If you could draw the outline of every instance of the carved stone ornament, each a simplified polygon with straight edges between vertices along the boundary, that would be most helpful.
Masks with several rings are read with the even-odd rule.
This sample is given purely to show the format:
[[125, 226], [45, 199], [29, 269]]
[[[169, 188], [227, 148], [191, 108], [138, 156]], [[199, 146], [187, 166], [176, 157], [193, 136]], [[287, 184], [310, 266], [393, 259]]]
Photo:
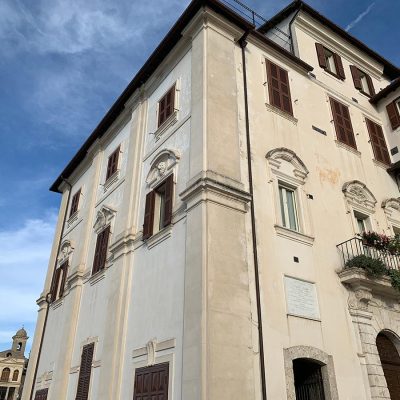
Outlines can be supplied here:
[[146, 178], [146, 182], [149, 187], [152, 188], [156, 187], [157, 185], [163, 178], [166, 175], [175, 167], [178, 162], [180, 158], [180, 154], [175, 150], [165, 149], [160, 152], [152, 159], [151, 164], [150, 170]]
[[69, 240], [64, 240], [61, 245], [60, 248], [60, 250], [57, 259], [60, 264], [67, 260], [72, 253], [74, 249], [74, 247], [71, 241]]
[[368, 305], [372, 298], [372, 295], [371, 290], [369, 290], [365, 288], [359, 288], [352, 291], [351, 291], [349, 295], [348, 304], [350, 309], [365, 311], [368, 311]]
[[354, 181], [348, 182], [344, 184], [342, 190], [348, 203], [354, 206], [360, 206], [371, 212], [374, 212], [377, 201], [373, 194], [371, 192], [366, 186], [366, 185], [359, 181], [355, 180]]
[[116, 215], [116, 211], [110, 207], [103, 205], [101, 209], [97, 211], [94, 227], [95, 232], [99, 232], [104, 228], [111, 223], [112, 218]]
[[400, 198], [390, 198], [382, 202], [382, 207], [384, 210], [384, 211], [388, 216], [389, 217], [394, 217], [397, 211], [398, 214], [400, 211]]
[[155, 364], [156, 350], [157, 340], [155, 337], [148, 342], [146, 346], [147, 350], [147, 365], [150, 366], [154, 365]]
[[304, 181], [307, 176], [309, 172], [302, 160], [297, 156], [295, 152], [289, 149], [285, 148], [278, 148], [268, 152], [266, 155], [269, 165], [273, 168], [279, 170], [281, 167], [283, 161], [289, 162], [293, 167], [293, 175], [298, 178]]

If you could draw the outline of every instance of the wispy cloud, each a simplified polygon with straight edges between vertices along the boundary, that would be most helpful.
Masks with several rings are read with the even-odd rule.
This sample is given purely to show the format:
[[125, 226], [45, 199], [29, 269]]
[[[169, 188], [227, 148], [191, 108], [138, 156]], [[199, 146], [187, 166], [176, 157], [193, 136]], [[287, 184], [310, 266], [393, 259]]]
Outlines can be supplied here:
[[346, 26], [345, 30], [348, 31], [350, 30], [362, 20], [371, 10], [375, 5], [375, 1], [368, 6], [366, 10], [365, 10], [361, 13], [351, 22]]
[[8, 348], [13, 334], [24, 324], [31, 338], [33, 336], [37, 313], [37, 306], [35, 302], [42, 290], [56, 222], [56, 214], [52, 212], [42, 219], [28, 219], [23, 225], [12, 230], [0, 230], [0, 304], [5, 304], [0, 315], [0, 350]]

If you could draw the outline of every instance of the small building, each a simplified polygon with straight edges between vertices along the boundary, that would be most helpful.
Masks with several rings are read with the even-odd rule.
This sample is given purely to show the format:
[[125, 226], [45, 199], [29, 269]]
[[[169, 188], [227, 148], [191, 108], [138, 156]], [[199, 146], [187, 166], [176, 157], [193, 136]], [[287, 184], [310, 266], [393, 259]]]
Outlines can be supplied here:
[[24, 328], [20, 328], [12, 338], [13, 342], [11, 348], [0, 352], [0, 400], [18, 400], [21, 396], [25, 373], [28, 361], [24, 354], [26, 345], [28, 338], [27, 333]]

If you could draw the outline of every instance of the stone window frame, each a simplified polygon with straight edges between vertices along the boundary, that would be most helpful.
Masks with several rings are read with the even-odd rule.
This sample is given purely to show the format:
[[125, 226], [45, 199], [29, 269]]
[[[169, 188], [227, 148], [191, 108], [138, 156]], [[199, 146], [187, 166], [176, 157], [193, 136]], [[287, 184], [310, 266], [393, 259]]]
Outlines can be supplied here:
[[396, 198], [389, 198], [382, 202], [382, 208], [384, 211], [386, 217], [388, 229], [390, 230], [391, 235], [395, 236], [395, 229], [400, 230], [400, 220], [396, 218], [395, 219], [396, 212], [400, 212], [400, 199]]
[[[284, 147], [271, 150], [266, 155], [269, 168], [269, 183], [273, 183], [273, 191], [275, 210], [275, 229], [278, 235], [308, 245], [312, 245], [314, 240], [312, 233], [312, 228], [310, 216], [308, 209], [308, 197], [304, 189], [309, 171], [305, 165], [295, 152]], [[297, 231], [284, 227], [281, 215], [281, 206], [279, 192], [279, 186], [286, 186], [295, 192], [297, 215], [299, 230]], [[282, 170], [282, 162], [287, 162], [294, 168], [290, 173]]]
[[305, 359], [316, 362], [321, 365], [321, 369], [326, 400], [339, 400], [334, 367], [333, 357], [325, 352], [317, 348], [309, 346], [295, 346], [284, 349], [284, 362], [286, 381], [287, 400], [296, 400], [293, 365], [293, 361], [297, 359]]
[[372, 217], [376, 211], [376, 205], [377, 201], [375, 197], [365, 184], [357, 180], [353, 180], [345, 183], [342, 188], [344, 196], [346, 208], [346, 212], [350, 215], [352, 229], [355, 236], [359, 235], [359, 231], [357, 222], [356, 213], [366, 217], [367, 218], [372, 231], [376, 228]]

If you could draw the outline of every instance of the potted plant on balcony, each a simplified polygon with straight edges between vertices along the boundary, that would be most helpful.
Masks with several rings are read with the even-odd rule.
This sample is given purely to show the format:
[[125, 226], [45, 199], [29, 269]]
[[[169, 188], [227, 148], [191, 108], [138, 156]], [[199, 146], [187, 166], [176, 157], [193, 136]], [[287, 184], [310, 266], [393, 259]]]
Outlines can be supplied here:
[[392, 238], [390, 238], [390, 240], [388, 244], [387, 249], [392, 255], [400, 255], [400, 235], [398, 234], [397, 234]]
[[369, 256], [362, 254], [363, 255], [358, 255], [354, 257], [349, 260], [345, 264], [347, 268], [359, 268], [364, 270], [369, 277], [373, 278], [377, 278], [381, 277], [386, 274], [387, 269], [384, 263], [379, 259], [373, 258]]
[[385, 250], [387, 249], [390, 242], [390, 238], [386, 235], [371, 231], [367, 231], [369, 232], [363, 232], [361, 236], [363, 241], [363, 244], [367, 246], [373, 247], [378, 250]]

